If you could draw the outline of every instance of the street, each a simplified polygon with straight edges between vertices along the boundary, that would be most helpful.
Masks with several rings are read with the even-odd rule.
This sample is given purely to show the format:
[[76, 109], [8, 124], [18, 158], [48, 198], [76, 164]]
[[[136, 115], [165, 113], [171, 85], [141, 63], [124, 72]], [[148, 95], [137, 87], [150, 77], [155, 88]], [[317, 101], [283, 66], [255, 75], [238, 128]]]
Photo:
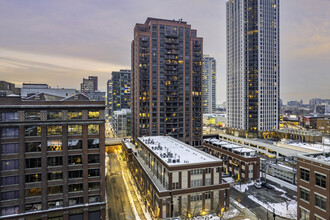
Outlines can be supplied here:
[[122, 175], [122, 171], [121, 166], [115, 153], [110, 153], [112, 154], [108, 154], [109, 172], [106, 179], [107, 183], [107, 195], [108, 201], [107, 206], [109, 207], [108, 211], [108, 215], [110, 220], [115, 219], [117, 220], [136, 219], [132, 211], [130, 204], [129, 199], [124, 183]]

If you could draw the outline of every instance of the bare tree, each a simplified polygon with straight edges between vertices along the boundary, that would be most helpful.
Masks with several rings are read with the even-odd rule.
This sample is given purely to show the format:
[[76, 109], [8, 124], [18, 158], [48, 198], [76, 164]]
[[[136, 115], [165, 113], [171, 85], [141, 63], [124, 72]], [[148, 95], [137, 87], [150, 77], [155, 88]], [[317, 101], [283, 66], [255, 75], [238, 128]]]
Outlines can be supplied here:
[[182, 209], [181, 218], [184, 219], [192, 219], [190, 218], [196, 217], [200, 215], [202, 210], [202, 204], [201, 200], [197, 201], [191, 201], [189, 207], [188, 201], [187, 199], [183, 199], [182, 202]]

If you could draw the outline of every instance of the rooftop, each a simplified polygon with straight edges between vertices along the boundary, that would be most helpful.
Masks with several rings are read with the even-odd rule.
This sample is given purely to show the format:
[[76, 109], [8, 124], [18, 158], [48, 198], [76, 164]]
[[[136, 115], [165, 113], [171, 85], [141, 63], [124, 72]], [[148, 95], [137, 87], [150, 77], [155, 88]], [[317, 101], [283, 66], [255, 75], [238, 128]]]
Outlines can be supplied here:
[[149, 137], [143, 137], [138, 139], [152, 151], [160, 158], [166, 163], [170, 166], [176, 165], [193, 164], [199, 163], [216, 162], [221, 162], [221, 160], [191, 146], [168, 136], [153, 136]]
[[315, 162], [319, 163], [323, 163], [327, 165], [330, 165], [330, 153], [328, 152], [329, 153], [325, 153], [309, 154], [302, 154], [298, 155], [298, 157], [309, 160]]

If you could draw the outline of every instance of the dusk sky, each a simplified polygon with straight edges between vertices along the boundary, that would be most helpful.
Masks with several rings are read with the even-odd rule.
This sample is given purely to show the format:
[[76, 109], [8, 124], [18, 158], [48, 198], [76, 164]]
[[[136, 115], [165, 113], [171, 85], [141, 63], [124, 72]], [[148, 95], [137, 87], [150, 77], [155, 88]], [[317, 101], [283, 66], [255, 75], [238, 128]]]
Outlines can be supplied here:
[[[32, 83], [46, 83], [53, 87], [79, 88], [82, 78], [94, 75], [99, 76], [99, 89], [106, 92], [106, 84], [111, 72], [121, 69], [130, 69], [130, 47], [133, 36], [133, 28], [136, 23], [144, 23], [147, 17], [152, 17], [168, 19], [182, 19], [192, 25], [192, 29], [197, 29], [198, 36], [204, 38], [204, 53], [217, 58], [217, 103], [223, 103], [226, 98], [226, 39], [225, 0], [0, 0], [0, 79], [15, 83], [20, 87], [23, 82]], [[330, 98], [330, 0], [280, 0], [280, 42], [281, 46], [280, 55], [280, 76], [281, 80], [280, 89], [281, 97], [284, 102], [301, 99], [305, 102], [314, 97]]]

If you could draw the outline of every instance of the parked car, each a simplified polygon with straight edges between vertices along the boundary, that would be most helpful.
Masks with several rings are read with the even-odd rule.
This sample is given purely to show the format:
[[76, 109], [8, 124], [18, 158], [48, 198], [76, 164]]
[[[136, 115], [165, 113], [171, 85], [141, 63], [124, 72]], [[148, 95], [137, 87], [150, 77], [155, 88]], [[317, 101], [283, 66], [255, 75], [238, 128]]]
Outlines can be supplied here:
[[258, 189], [262, 188], [262, 185], [260, 180], [258, 179], [256, 180], [255, 181], [254, 186]]
[[264, 187], [268, 189], [272, 190], [275, 188], [273, 186], [268, 183], [262, 183], [262, 185], [261, 183], [262, 187]]

